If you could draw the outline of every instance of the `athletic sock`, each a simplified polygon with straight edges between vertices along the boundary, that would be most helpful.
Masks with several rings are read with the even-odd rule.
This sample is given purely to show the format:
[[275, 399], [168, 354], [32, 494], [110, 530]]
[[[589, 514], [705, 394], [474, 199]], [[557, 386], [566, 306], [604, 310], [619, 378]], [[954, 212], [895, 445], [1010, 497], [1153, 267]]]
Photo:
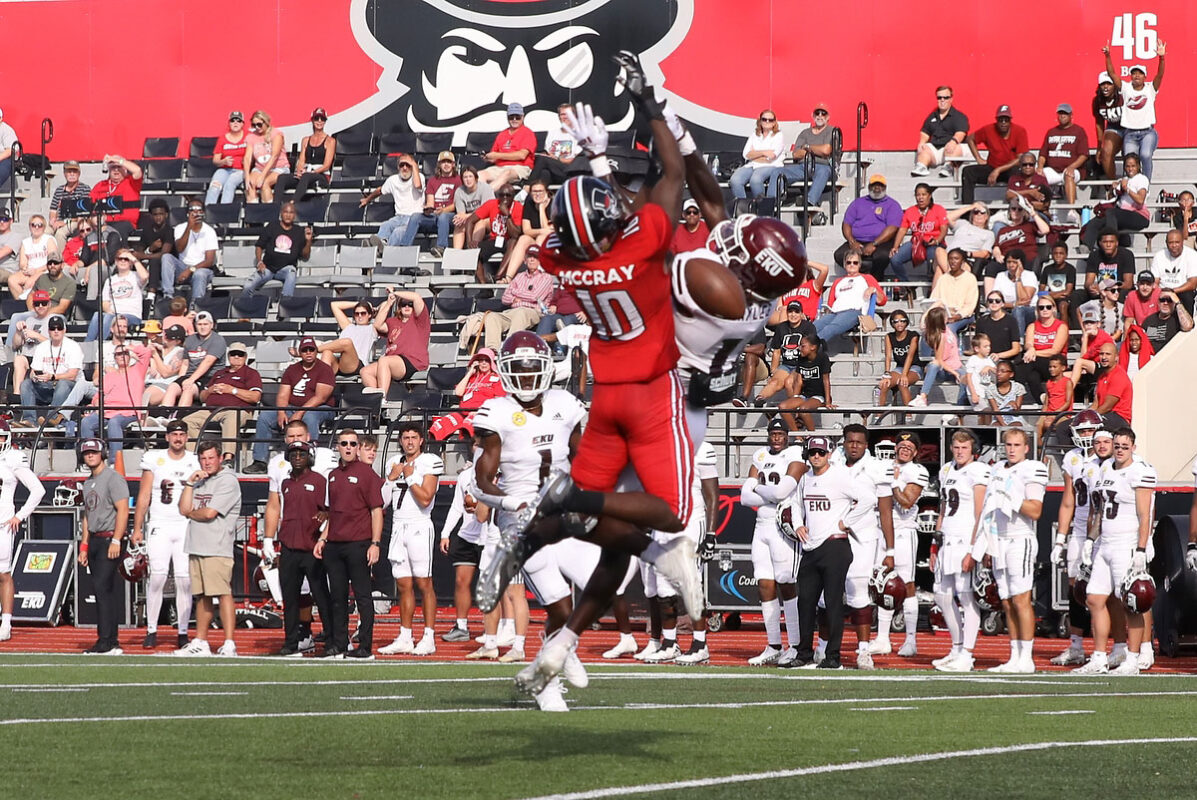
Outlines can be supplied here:
[[423, 636], [427, 638], [435, 636], [435, 632], [433, 628], [425, 626], [423, 632]]
[[961, 609], [963, 620], [963, 644], [965, 649], [971, 652], [975, 648], [980, 629], [981, 617], [980, 611], [975, 602], [973, 594], [969, 591], [961, 597]]
[[1140, 654], [1149, 654], [1153, 653], [1153, 647], [1152, 642], [1146, 641], [1141, 644], [1139, 651]]
[[705, 645], [707, 633], [707, 631], [703, 630], [694, 630], [693, 633], [693, 641], [701, 643]]
[[401, 626], [400, 633], [400, 638], [411, 640], [412, 638], [412, 630], [409, 628]]
[[903, 606], [905, 625], [906, 640], [912, 642], [916, 640], [919, 607], [917, 598], [912, 596], [904, 599]]
[[575, 486], [567, 494], [563, 500], [562, 507], [566, 510], [580, 513], [588, 516], [597, 517], [602, 514], [604, 502], [604, 495], [600, 492], [583, 490]]
[[0, 614], [0, 625], [9, 626], [11, 625], [12, 618], [12, 614], [8, 613]]
[[465, 630], [468, 628], [467, 619], [465, 618], [456, 618], [456, 627]]
[[523, 652], [526, 640], [526, 637], [522, 635], [518, 635], [514, 636], [513, 649]]
[[492, 650], [497, 649], [497, 636], [494, 634], [484, 634], [483, 642], [483, 646], [485, 649]]
[[677, 630], [676, 627], [670, 628], [662, 630], [663, 647], [667, 647], [676, 644], [677, 636]]
[[800, 641], [800, 634], [797, 601], [797, 597], [782, 601], [782, 607], [785, 621], [787, 644], [791, 647], [797, 647]]
[[878, 630], [876, 639], [880, 641], [890, 641], [891, 624], [894, 616], [894, 611], [880, 608], [878, 610]]
[[1079, 635], [1071, 635], [1070, 640], [1069, 649], [1079, 652], [1083, 651], [1083, 637]]
[[761, 605], [765, 629], [768, 643], [773, 644], [781, 642], [780, 620], [781, 610], [780, 602], [776, 599], [768, 601], [763, 601]]
[[955, 601], [953, 592], [936, 592], [935, 600], [940, 609], [953, 644], [953, 652], [959, 649], [963, 640], [961, 612]]

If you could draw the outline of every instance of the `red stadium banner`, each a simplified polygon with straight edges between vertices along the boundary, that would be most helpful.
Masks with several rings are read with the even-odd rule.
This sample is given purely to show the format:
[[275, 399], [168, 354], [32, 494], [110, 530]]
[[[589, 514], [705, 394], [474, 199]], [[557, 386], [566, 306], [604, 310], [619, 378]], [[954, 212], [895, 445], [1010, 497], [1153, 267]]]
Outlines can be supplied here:
[[1088, 109], [1103, 62], [1101, 46], [1110, 40], [1118, 71], [1140, 62], [1154, 78], [1156, 40], [1169, 41], [1167, 76], [1157, 105], [1160, 146], [1197, 146], [1197, 121], [1190, 120], [1183, 82], [1197, 46], [1182, 31], [1194, 29], [1191, 5], [1163, 0], [1148, 8], [1099, 0], [965, 5], [930, 16], [906, 4], [869, 0], [812, 7], [794, 0], [211, 0], [200, 3], [121, 0], [8, 0], [0, 4], [0, 23], [11, 45], [4, 61], [0, 104], [28, 152], [36, 152], [41, 118], [52, 118], [57, 136], [49, 148], [51, 159], [97, 159], [110, 151], [136, 158], [146, 136], [213, 136], [223, 131], [228, 111], [266, 109], [294, 142], [317, 105], [329, 110], [331, 131], [364, 124], [379, 132], [451, 130], [460, 144], [469, 131], [496, 131], [504, 126], [507, 102], [522, 102], [532, 129], [549, 129], [557, 103], [585, 98], [618, 130], [630, 124], [631, 105], [616, 83], [611, 53], [624, 47], [639, 53], [652, 79], [665, 89], [682, 115], [711, 134], [745, 137], [762, 107], [774, 108], [782, 120], [808, 121], [814, 102], [826, 102], [851, 147], [856, 103], [868, 102], [871, 122], [864, 136], [865, 149], [913, 149], [921, 121], [934, 105], [934, 87], [949, 83], [974, 128], [991, 121], [998, 104], [1009, 104], [1035, 144], [1054, 122], [1057, 103], [1071, 102], [1082, 125], [1092, 128]]

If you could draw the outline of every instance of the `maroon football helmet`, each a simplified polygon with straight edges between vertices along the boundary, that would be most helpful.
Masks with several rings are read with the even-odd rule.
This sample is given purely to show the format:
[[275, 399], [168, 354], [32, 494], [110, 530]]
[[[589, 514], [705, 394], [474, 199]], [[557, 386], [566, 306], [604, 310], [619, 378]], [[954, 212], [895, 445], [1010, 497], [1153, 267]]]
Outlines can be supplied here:
[[880, 608], [887, 610], [896, 610], [901, 607], [906, 597], [906, 585], [894, 570], [879, 566], [874, 570], [869, 583], [869, 590], [870, 600]]
[[937, 604], [931, 606], [928, 613], [928, 621], [932, 628], [936, 630], [943, 630], [947, 629], [947, 625], [944, 613]]
[[502, 344], [499, 351], [497, 369], [503, 387], [509, 394], [526, 403], [533, 402], [551, 387], [554, 371], [554, 364], [551, 350], [541, 337], [532, 331], [522, 330], [511, 334]]
[[708, 247], [717, 254], [740, 282], [746, 292], [759, 300], [773, 300], [800, 286], [808, 278], [808, 265], [805, 247], [792, 227], [776, 219], [746, 214], [718, 223], [708, 238]]
[[1156, 588], [1153, 578], [1146, 572], [1128, 574], [1124, 580], [1121, 589], [1121, 595], [1127, 611], [1134, 614], [1143, 614], [1152, 609], [1156, 595]]
[[134, 544], [130, 543], [117, 564], [118, 571], [125, 580], [131, 583], [137, 583], [144, 579], [148, 573], [148, 548], [144, 541], [140, 544]]
[[1091, 446], [1094, 433], [1104, 425], [1103, 421], [1100, 415], [1092, 409], [1086, 409], [1076, 414], [1071, 423], [1071, 433], [1074, 445], [1086, 452]]
[[979, 605], [983, 608], [990, 611], [1000, 611], [1002, 607], [999, 591], [991, 569], [978, 563], [973, 572], [973, 591]]

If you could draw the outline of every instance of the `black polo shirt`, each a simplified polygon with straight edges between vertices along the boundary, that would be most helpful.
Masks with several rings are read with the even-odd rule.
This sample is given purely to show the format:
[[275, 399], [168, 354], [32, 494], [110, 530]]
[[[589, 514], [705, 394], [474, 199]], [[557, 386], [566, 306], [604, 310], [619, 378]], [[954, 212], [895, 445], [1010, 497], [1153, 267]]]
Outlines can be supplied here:
[[926, 118], [920, 131], [930, 136], [930, 144], [937, 148], [942, 148], [951, 140], [957, 132], [967, 133], [969, 126], [968, 118], [953, 106], [944, 116], [937, 109], [931, 112]]

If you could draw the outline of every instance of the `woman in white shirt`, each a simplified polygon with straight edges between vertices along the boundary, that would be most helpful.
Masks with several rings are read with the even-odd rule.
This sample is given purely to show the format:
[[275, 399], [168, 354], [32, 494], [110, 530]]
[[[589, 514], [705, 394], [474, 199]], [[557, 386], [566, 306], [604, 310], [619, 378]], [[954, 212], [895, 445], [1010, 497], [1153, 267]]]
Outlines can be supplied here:
[[1103, 47], [1107, 73], [1122, 97], [1122, 148], [1124, 155], [1136, 154], [1141, 158], [1141, 172], [1149, 178], [1152, 174], [1152, 157], [1158, 143], [1158, 135], [1154, 128], [1156, 120], [1155, 103], [1157, 93], [1161, 85], [1164, 72], [1165, 42], [1158, 41], [1156, 49], [1158, 60], [1156, 76], [1149, 85], [1146, 81], [1146, 67], [1140, 63], [1130, 66], [1130, 85], [1124, 84], [1118, 72], [1114, 69], [1108, 44]]
[[782, 166], [785, 152], [784, 140], [775, 113], [769, 109], [765, 109], [759, 115], [753, 135], [749, 137], [743, 150], [743, 156], [746, 163], [734, 172], [729, 182], [733, 197], [737, 199], [746, 199], [749, 188], [753, 197], [769, 196], [772, 192], [772, 178]]
[[[386, 314], [382, 308], [378, 313], [379, 319], [375, 319], [375, 311], [367, 300], [344, 300], [331, 303], [331, 310], [341, 328], [341, 338], [319, 345], [319, 357], [332, 368], [335, 374], [353, 375], [359, 373], [361, 368], [371, 363], [373, 345], [379, 337], [374, 325], [380, 320], [386, 321]], [[352, 319], [344, 312], [352, 307]]]
[[1137, 155], [1131, 154], [1124, 157], [1124, 177], [1114, 181], [1108, 191], [1114, 204], [1106, 203], [1099, 207], [1102, 215], [1094, 217], [1081, 231], [1081, 241], [1092, 249], [1096, 248], [1098, 240], [1103, 232], [1112, 229], [1118, 231], [1120, 245], [1128, 248], [1131, 244], [1131, 233], [1145, 229], [1150, 223], [1151, 211], [1147, 204], [1150, 182], [1141, 170], [1141, 158]]
[[95, 341], [99, 336], [102, 328], [104, 340], [110, 339], [112, 322], [115, 316], [120, 315], [126, 319], [130, 328], [140, 326], [144, 299], [144, 287], [149, 278], [148, 271], [128, 248], [117, 250], [114, 272], [104, 281], [101, 302], [103, 314], [97, 313], [92, 316], [85, 341]]
[[45, 271], [48, 257], [52, 253], [58, 253], [59, 249], [55, 238], [46, 231], [46, 221], [42, 215], [33, 215], [30, 219], [29, 226], [30, 236], [22, 239], [18, 255], [19, 269], [8, 278], [8, 285], [12, 297], [22, 299], [32, 289], [38, 278]]

